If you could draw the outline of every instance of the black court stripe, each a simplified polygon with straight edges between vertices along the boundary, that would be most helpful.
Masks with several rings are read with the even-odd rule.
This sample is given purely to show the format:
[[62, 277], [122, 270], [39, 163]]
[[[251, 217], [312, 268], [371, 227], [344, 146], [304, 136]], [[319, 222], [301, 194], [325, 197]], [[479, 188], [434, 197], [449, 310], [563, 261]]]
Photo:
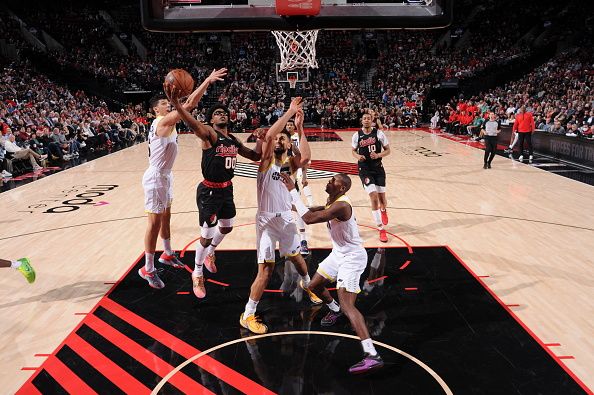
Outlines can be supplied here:
[[[149, 388], [154, 388], [155, 385], [161, 381], [161, 377], [152, 371], [115, 345], [96, 332], [88, 326], [83, 324], [76, 333], [109, 359]], [[179, 390], [167, 382], [163, 388], [163, 393], [172, 394], [182, 394]]]
[[32, 380], [32, 384], [43, 394], [69, 395], [68, 393], [48, 372], [44, 369], [39, 372], [39, 374]]
[[[188, 360], [167, 346], [156, 340], [146, 333], [129, 324], [128, 323], [101, 306], [93, 313], [115, 329], [124, 334], [168, 363], [173, 366], [177, 366]], [[207, 384], [218, 380], [218, 378], [194, 364], [189, 364], [183, 369], [183, 373], [202, 385], [207, 386]]]
[[94, 390], [99, 394], [103, 394], [107, 393], [112, 394], [126, 394], [84, 359], [68, 346], [64, 345], [56, 355], [68, 368]]

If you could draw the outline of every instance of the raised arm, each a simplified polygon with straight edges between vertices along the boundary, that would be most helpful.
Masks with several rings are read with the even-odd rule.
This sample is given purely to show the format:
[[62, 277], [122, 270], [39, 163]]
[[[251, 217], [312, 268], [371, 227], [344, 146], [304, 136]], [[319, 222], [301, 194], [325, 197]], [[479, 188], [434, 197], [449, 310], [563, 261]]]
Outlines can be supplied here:
[[290, 107], [268, 130], [265, 135], [263, 139], [262, 152], [262, 157], [266, 159], [271, 156], [274, 145], [274, 140], [279, 133], [284, 129], [286, 124], [290, 118], [294, 116], [301, 107], [302, 105], [302, 97], [295, 97], [292, 101]]
[[[199, 87], [194, 90], [183, 104], [183, 108], [188, 112], [195, 108], [211, 83], [218, 81], [222, 81], [228, 70], [224, 68], [223, 69], [215, 70], [207, 77]], [[167, 114], [159, 123], [159, 129], [170, 130], [182, 117], [177, 108], [174, 110]], [[170, 94], [173, 86], [169, 84], [164, 84], [164, 90], [171, 102]], [[195, 129], [191, 128], [198, 137], [203, 138], [194, 131]], [[186, 124], [190, 125], [186, 120]], [[161, 135], [158, 131], [157, 135]]]
[[299, 148], [300, 149], [296, 150], [297, 154], [292, 157], [291, 161], [293, 169], [301, 168], [305, 169], [311, 158], [311, 150], [305, 134], [303, 128], [304, 114], [302, 109], [299, 109], [295, 116], [295, 123], [296, 129], [300, 137]]
[[216, 139], [216, 134], [212, 128], [212, 127], [203, 124], [194, 118], [183, 105], [179, 102], [179, 90], [172, 85], [166, 85], [164, 88], [167, 95], [170, 101], [183, 121], [185, 122], [195, 135], [204, 141], [207, 141], [211, 143]]

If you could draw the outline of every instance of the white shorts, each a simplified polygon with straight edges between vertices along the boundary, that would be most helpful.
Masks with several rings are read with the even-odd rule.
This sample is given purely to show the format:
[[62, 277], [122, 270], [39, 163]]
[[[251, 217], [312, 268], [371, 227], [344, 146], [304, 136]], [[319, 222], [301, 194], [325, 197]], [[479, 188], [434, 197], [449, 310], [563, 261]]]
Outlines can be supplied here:
[[145, 203], [144, 201], [145, 212], [159, 214], [164, 213], [167, 208], [171, 207], [173, 196], [173, 175], [170, 171], [164, 172], [149, 168], [144, 173], [142, 182], [144, 191]]
[[259, 212], [256, 216], [257, 247], [258, 263], [264, 263], [275, 262], [275, 255], [276, 243], [278, 242], [281, 257], [292, 256], [297, 256], [300, 252], [300, 240], [294, 220], [291, 211], [279, 213], [267, 213]]
[[370, 184], [363, 187], [368, 194], [375, 192], [381, 193], [385, 193], [386, 189], [386, 187], [384, 186], [378, 186], [374, 184]]
[[360, 278], [367, 265], [367, 254], [364, 248], [345, 254], [333, 250], [328, 257], [321, 262], [317, 270], [318, 273], [331, 282], [337, 281], [337, 288], [344, 288], [349, 292], [358, 294], [361, 290], [359, 286]]

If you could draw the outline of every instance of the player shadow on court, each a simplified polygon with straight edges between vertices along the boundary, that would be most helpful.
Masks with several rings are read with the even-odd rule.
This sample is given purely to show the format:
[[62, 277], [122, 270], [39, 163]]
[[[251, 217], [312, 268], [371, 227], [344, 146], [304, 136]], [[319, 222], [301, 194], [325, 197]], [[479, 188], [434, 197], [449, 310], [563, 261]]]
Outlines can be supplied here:
[[8, 303], [0, 304], [0, 309], [15, 306], [21, 305], [32, 302], [49, 303], [57, 301], [77, 299], [76, 302], [82, 302], [103, 296], [109, 288], [103, 281], [81, 281], [83, 282], [72, 283], [50, 290], [45, 293], [24, 298]]

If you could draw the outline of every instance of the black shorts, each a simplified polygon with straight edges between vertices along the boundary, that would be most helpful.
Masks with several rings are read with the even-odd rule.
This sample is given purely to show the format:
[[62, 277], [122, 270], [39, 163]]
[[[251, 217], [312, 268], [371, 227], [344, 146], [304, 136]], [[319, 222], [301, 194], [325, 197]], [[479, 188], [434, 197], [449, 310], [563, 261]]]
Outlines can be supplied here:
[[208, 227], [213, 227], [217, 225], [219, 219], [230, 219], [236, 217], [236, 211], [233, 194], [233, 185], [223, 188], [209, 188], [200, 183], [197, 188], [196, 198], [199, 215], [199, 223], [201, 227], [206, 223]]
[[359, 167], [359, 176], [364, 187], [369, 186], [367, 185], [373, 184], [377, 186], [386, 187], [386, 178], [385, 171], [383, 166], [378, 166], [371, 168], [363, 167]]

